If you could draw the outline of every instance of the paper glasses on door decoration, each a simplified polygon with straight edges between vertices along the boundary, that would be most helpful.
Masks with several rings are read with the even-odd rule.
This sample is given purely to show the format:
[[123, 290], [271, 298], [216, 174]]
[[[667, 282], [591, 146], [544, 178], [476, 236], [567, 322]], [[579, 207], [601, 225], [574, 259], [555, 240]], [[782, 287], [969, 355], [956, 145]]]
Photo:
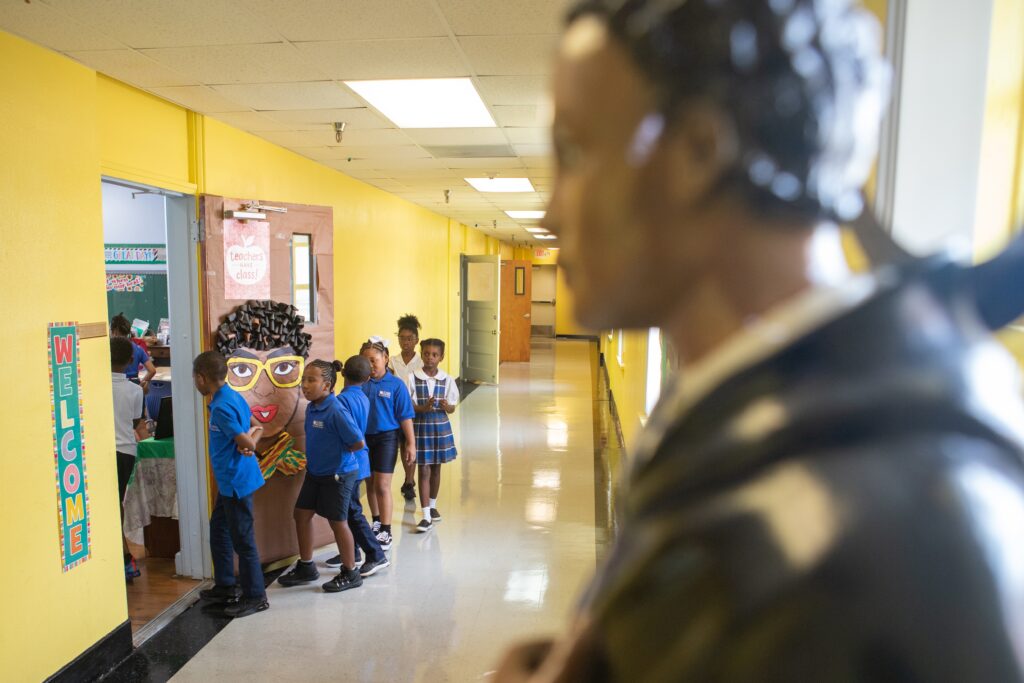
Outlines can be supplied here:
[[299, 387], [305, 362], [311, 343], [311, 336], [303, 331], [305, 321], [293, 305], [270, 301], [249, 301], [228, 315], [217, 329], [216, 347], [227, 358], [228, 368], [227, 382], [229, 386], [243, 395], [256, 422], [265, 428], [257, 447], [265, 480], [278, 472], [288, 476], [305, 469], [305, 454], [296, 448], [297, 437], [304, 441], [304, 421], [306, 404]]

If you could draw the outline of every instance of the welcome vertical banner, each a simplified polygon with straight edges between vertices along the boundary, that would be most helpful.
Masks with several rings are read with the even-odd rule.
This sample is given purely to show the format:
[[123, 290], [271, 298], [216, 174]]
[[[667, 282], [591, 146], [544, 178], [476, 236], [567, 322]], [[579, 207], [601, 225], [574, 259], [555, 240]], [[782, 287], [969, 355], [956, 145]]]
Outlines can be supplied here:
[[50, 323], [49, 328], [49, 376], [51, 388], [51, 405], [54, 429], [54, 447], [58, 500], [58, 519], [63, 571], [68, 571], [91, 557], [89, 512], [82, 423], [81, 384], [79, 358], [79, 339], [76, 323]]

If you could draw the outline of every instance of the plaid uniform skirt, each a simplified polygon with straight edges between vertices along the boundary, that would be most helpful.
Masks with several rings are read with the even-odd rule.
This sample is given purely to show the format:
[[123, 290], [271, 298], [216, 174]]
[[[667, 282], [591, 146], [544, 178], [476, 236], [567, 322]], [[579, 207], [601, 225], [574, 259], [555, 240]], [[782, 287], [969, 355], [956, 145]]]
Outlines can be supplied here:
[[[453, 460], [458, 456], [448, 415], [443, 409], [426, 413], [418, 413], [413, 420], [418, 464], [425, 465], [443, 464]], [[430, 396], [426, 382], [416, 377], [415, 384], [417, 405], [426, 403]], [[439, 400], [445, 397], [448, 378], [445, 382], [436, 382], [434, 396]]]

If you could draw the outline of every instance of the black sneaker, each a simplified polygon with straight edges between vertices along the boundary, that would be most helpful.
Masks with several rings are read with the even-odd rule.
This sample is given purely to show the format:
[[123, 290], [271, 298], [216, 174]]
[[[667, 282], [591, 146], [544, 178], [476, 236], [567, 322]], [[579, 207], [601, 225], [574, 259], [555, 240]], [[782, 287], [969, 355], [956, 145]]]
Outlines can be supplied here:
[[269, 603], [266, 597], [255, 598], [243, 597], [239, 601], [224, 608], [224, 615], [233, 618], [240, 618], [269, 609]]
[[381, 546], [382, 550], [386, 551], [390, 549], [392, 544], [393, 539], [392, 534], [388, 531], [382, 531], [377, 534], [376, 538]]
[[324, 583], [322, 587], [325, 592], [335, 593], [347, 590], [361, 586], [363, 581], [359, 571], [355, 569], [347, 570], [343, 569], [339, 574], [329, 581]]
[[430, 508], [430, 514], [432, 523], [439, 523], [442, 519], [440, 514], [436, 508]]
[[371, 531], [375, 536], [380, 533], [381, 529], [381, 521], [373, 521], [371, 527]]
[[[342, 563], [340, 554], [326, 560], [324, 564], [329, 567], [340, 567]], [[361, 566], [364, 562], [366, 560], [358, 554], [353, 565], [357, 568]]]
[[371, 561], [367, 560], [360, 568], [360, 575], [363, 577], [368, 577], [389, 566], [390, 566], [390, 562], [386, 556], [384, 556], [379, 561]]
[[433, 527], [431, 521], [427, 519], [423, 519], [416, 525], [415, 529], [417, 533], [424, 533], [430, 531]]
[[238, 602], [242, 595], [242, 590], [238, 585], [230, 586], [215, 585], [213, 588], [201, 590], [200, 595], [201, 599], [213, 602], [226, 603], [233, 603]]
[[278, 579], [278, 583], [283, 586], [288, 587], [309, 583], [319, 578], [319, 573], [316, 567], [312, 562], [306, 563], [299, 561], [291, 570], [282, 575]]
[[410, 501], [415, 500], [415, 484], [411, 482], [407, 483], [404, 483], [401, 488], [401, 493], [405, 500]]

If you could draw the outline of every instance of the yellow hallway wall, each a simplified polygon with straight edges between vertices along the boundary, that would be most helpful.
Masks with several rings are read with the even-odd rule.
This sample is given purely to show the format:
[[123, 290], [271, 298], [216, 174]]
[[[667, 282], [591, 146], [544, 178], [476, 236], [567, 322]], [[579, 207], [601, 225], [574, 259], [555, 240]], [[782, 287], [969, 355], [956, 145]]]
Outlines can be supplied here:
[[0, 31], [0, 90], [4, 93], [0, 106], [0, 200], [6, 211], [0, 241], [1, 341], [18, 372], [0, 412], [0, 427], [7, 440], [0, 454], [0, 547], [4, 618], [0, 622], [0, 681], [39, 681], [53, 674], [127, 619], [119, 527], [108, 343], [105, 338], [82, 340], [80, 363], [92, 558], [67, 573], [61, 572], [48, 372], [47, 323], [59, 321], [98, 322], [107, 318], [104, 278], [96, 83], [94, 71]]

